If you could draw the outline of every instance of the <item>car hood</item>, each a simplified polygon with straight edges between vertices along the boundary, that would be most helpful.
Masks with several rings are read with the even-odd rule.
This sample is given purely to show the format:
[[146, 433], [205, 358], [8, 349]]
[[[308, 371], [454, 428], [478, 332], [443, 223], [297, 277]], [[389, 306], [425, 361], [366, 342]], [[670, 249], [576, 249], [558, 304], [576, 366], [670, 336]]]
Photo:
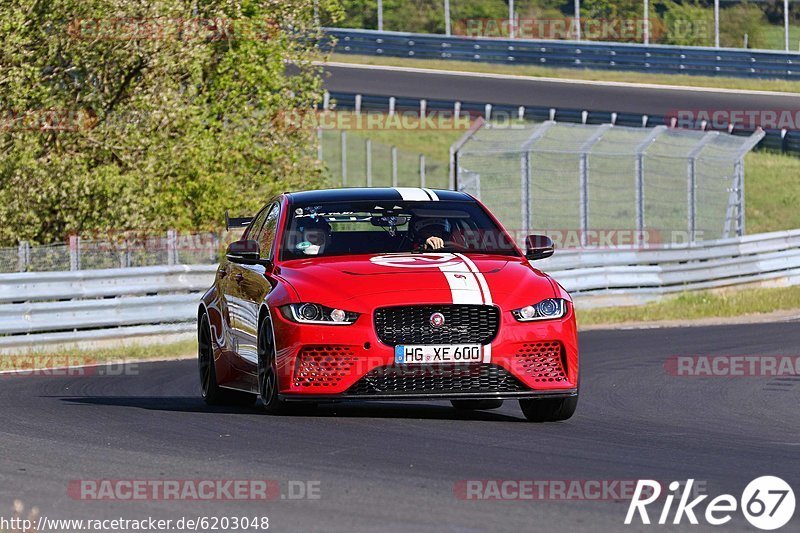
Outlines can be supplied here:
[[555, 295], [555, 287], [548, 276], [533, 268], [524, 258], [483, 254], [458, 254], [442, 253], [412, 254], [393, 254], [346, 256], [294, 260], [284, 263], [281, 268], [281, 274], [296, 290], [301, 301], [318, 303], [333, 307], [346, 307], [351, 311], [366, 312], [376, 307], [397, 305], [462, 303], [467, 304], [497, 304], [507, 308], [521, 307]]

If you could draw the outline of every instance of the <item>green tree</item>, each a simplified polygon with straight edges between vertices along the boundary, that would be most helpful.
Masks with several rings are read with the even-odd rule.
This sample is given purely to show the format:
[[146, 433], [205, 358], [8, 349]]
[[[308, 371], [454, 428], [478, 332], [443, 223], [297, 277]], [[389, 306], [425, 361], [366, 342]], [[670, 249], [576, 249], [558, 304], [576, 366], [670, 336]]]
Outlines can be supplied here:
[[[60, 240], [68, 234], [127, 229], [197, 229], [219, 225], [225, 208], [252, 213], [271, 195], [282, 190], [319, 185], [322, 181], [313, 132], [283, 119], [286, 110], [313, 108], [322, 95], [320, 68], [313, 63], [323, 57], [316, 44], [321, 36], [314, 14], [314, 0], [152, 0], [5, 0], [0, 6], [0, 166], [0, 244], [8, 245], [20, 238], [44, 243]], [[339, 13], [335, 0], [319, 0], [317, 13], [331, 21]]]

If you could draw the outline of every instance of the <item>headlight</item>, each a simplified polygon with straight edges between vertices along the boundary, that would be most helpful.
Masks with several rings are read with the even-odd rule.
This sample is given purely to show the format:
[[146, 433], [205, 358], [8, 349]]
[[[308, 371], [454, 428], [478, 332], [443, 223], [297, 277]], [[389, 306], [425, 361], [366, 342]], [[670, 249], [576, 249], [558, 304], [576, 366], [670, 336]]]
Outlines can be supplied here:
[[298, 303], [287, 305], [280, 308], [283, 315], [288, 319], [300, 323], [334, 325], [349, 325], [354, 323], [360, 314], [339, 309], [336, 309], [313, 303]]
[[558, 298], [544, 299], [536, 304], [517, 309], [512, 311], [513, 316], [519, 321], [524, 322], [531, 321], [555, 319], [561, 318], [567, 313], [567, 300]]

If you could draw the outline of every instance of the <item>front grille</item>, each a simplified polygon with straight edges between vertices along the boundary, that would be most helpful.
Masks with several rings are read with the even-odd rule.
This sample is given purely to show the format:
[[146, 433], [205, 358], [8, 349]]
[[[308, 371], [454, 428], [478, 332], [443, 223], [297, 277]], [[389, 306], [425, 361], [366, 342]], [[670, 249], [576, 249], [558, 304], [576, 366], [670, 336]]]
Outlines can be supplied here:
[[561, 343], [556, 340], [523, 344], [515, 356], [515, 363], [520, 366], [514, 368], [518, 374], [524, 373], [533, 378], [535, 382], [558, 382], [566, 380], [566, 367], [563, 347]]
[[355, 354], [349, 347], [343, 346], [321, 345], [317, 346], [305, 346], [297, 356], [294, 372], [293, 381], [295, 386], [312, 387], [328, 387], [337, 385], [342, 379], [348, 375], [355, 360]]
[[[383, 343], [393, 346], [401, 344], [451, 344], [466, 343], [489, 344], [496, 335], [499, 325], [500, 313], [496, 307], [487, 305], [425, 305], [419, 306], [389, 307], [376, 310], [374, 319], [377, 335]], [[438, 328], [431, 325], [431, 315], [438, 312], [445, 317], [444, 325]]]
[[373, 395], [420, 393], [470, 393], [521, 392], [530, 390], [506, 370], [496, 365], [475, 364], [471, 365], [445, 366], [385, 366], [374, 369], [353, 385], [345, 394], [366, 396]]

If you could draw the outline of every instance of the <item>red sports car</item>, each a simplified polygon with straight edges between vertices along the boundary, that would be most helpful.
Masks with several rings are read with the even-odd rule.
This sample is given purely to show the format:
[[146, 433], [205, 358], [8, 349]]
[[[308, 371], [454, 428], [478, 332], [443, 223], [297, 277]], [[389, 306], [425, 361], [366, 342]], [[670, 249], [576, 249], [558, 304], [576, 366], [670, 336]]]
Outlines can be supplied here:
[[203, 398], [208, 403], [253, 404], [259, 394], [268, 413], [288, 412], [295, 406], [347, 400], [449, 400], [458, 409], [487, 409], [499, 407], [503, 400], [518, 400], [526, 418], [533, 421], [565, 420], [573, 414], [578, 400], [578, 350], [574, 309], [569, 295], [558, 283], [528, 262], [553, 255], [553, 244], [546, 236], [527, 236], [525, 254], [482, 203], [462, 192], [413, 188], [356, 188], [285, 193], [273, 199], [253, 219], [231, 219], [234, 225], [247, 226], [240, 240], [230, 244], [212, 286], [204, 295], [198, 310], [198, 356]]

